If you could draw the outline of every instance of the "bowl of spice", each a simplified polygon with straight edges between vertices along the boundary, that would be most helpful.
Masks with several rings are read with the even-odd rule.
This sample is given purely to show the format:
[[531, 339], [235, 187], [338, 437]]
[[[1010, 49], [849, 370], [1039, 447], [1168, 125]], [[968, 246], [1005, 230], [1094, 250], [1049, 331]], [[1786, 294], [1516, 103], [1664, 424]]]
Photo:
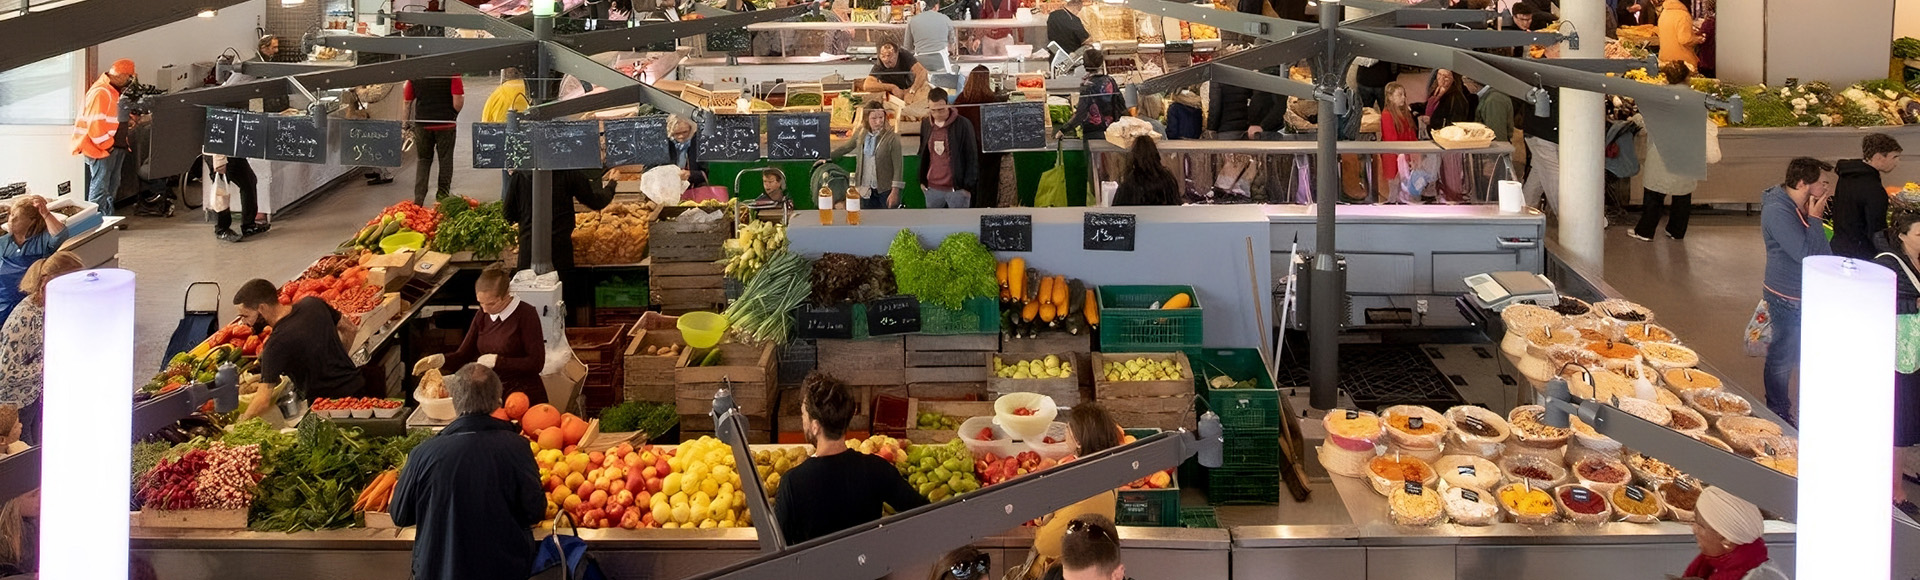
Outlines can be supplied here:
[[1509, 482], [1526, 482], [1537, 488], [1550, 489], [1555, 486], [1570, 482], [1568, 470], [1560, 465], [1536, 456], [1525, 454], [1512, 454], [1498, 464]]
[[1723, 417], [1752, 415], [1752, 404], [1739, 395], [1718, 390], [1692, 390], [1682, 393], [1682, 397], [1690, 407], [1698, 411], [1709, 420], [1716, 422]]
[[1568, 345], [1579, 346], [1586, 342], [1577, 330], [1570, 326], [1554, 324], [1527, 330], [1525, 335], [1528, 342], [1527, 355], [1534, 358], [1545, 360], [1549, 348], [1554, 345]]
[[1658, 495], [1650, 489], [1634, 485], [1616, 487], [1609, 495], [1609, 499], [1614, 509], [1615, 517], [1622, 521], [1637, 523], [1656, 523], [1666, 510]]
[[1517, 523], [1534, 525], [1550, 523], [1554, 520], [1558, 510], [1551, 493], [1523, 482], [1509, 484], [1501, 488], [1498, 493], [1500, 505], [1512, 520]]
[[1676, 480], [1684, 476], [1679, 470], [1664, 462], [1638, 452], [1628, 453], [1625, 462], [1638, 481], [1649, 486], [1655, 486]]
[[1610, 370], [1619, 370], [1633, 364], [1636, 357], [1640, 355], [1640, 349], [1623, 341], [1605, 340], [1603, 341], [1594, 341], [1586, 343], [1584, 348], [1600, 357], [1602, 366]]
[[1614, 299], [1603, 301], [1593, 304], [1594, 311], [1601, 317], [1617, 321], [1623, 327], [1628, 324], [1651, 322], [1655, 318], [1652, 310], [1638, 304], [1625, 300]]
[[1649, 323], [1636, 323], [1627, 325], [1623, 331], [1623, 336], [1627, 341], [1635, 343], [1648, 342], [1678, 342], [1674, 333], [1663, 327]]
[[1574, 297], [1562, 295], [1558, 297], [1559, 303], [1549, 308], [1557, 313], [1569, 317], [1579, 317], [1586, 316], [1592, 313], [1592, 305], [1585, 301]]
[[1604, 494], [1610, 493], [1617, 488], [1630, 483], [1632, 475], [1624, 463], [1594, 453], [1583, 458], [1574, 465], [1572, 471], [1582, 485]]
[[1611, 508], [1604, 494], [1583, 485], [1567, 484], [1555, 488], [1554, 496], [1563, 514], [1568, 520], [1582, 524], [1595, 524], [1604, 523], [1611, 518]]
[[1526, 405], [1513, 408], [1508, 415], [1508, 422], [1513, 434], [1513, 440], [1523, 446], [1542, 448], [1556, 448], [1563, 447], [1571, 435], [1571, 430], [1549, 426], [1543, 423], [1545, 409], [1541, 405]]
[[1429, 489], [1415, 481], [1407, 481], [1392, 490], [1388, 495], [1389, 516], [1392, 522], [1398, 525], [1419, 526], [1430, 526], [1445, 522], [1446, 514], [1441, 492]]
[[1765, 452], [1761, 447], [1762, 439], [1777, 437], [1783, 433], [1780, 426], [1768, 420], [1749, 416], [1724, 416], [1715, 421], [1715, 426], [1721, 436], [1737, 452], [1750, 457], [1761, 455]]
[[1604, 454], [1617, 455], [1623, 447], [1618, 441], [1601, 434], [1589, 424], [1576, 416], [1569, 418], [1575, 435], [1574, 439], [1581, 448]]
[[1614, 402], [1619, 409], [1644, 420], [1663, 426], [1669, 425], [1672, 420], [1672, 413], [1662, 406], [1650, 400], [1630, 397], [1623, 397]]
[[1670, 510], [1675, 520], [1683, 522], [1692, 522], [1700, 493], [1699, 484], [1689, 479], [1680, 479], [1659, 484], [1656, 488], [1663, 504]]
[[1393, 490], [1410, 481], [1426, 486], [1432, 486], [1437, 480], [1436, 474], [1430, 465], [1420, 459], [1405, 455], [1389, 454], [1376, 457], [1369, 462], [1368, 469], [1369, 478], [1375, 490], [1382, 495], [1389, 495]]
[[1696, 390], [1721, 390], [1723, 383], [1719, 378], [1711, 374], [1692, 368], [1674, 368], [1663, 371], [1661, 375], [1664, 383], [1670, 388], [1676, 391], [1685, 392]]
[[1674, 430], [1697, 438], [1707, 432], [1707, 423], [1705, 419], [1699, 412], [1685, 406], [1673, 405], [1666, 406], [1670, 420], [1667, 426]]
[[1661, 370], [1669, 370], [1695, 367], [1701, 362], [1697, 352], [1687, 347], [1671, 342], [1641, 342], [1639, 347], [1648, 365]]
[[1323, 423], [1328, 435], [1328, 439], [1338, 446], [1349, 451], [1372, 452], [1379, 441], [1385, 435], [1385, 426], [1376, 414], [1367, 411], [1334, 409], [1323, 418]]
[[1728, 453], [1736, 453], [1731, 446], [1721, 439], [1711, 435], [1702, 434], [1694, 437], [1697, 440], [1719, 449]]
[[1501, 345], [1503, 352], [1515, 356], [1524, 356], [1527, 344], [1525, 333], [1533, 329], [1561, 323], [1565, 317], [1552, 309], [1531, 304], [1514, 304], [1501, 311], [1501, 317], [1506, 329]]
[[1483, 407], [1464, 405], [1451, 408], [1444, 414], [1453, 427], [1447, 439], [1448, 447], [1456, 452], [1490, 458], [1497, 457], [1511, 434], [1511, 429], [1504, 417]]
[[1489, 525], [1498, 520], [1499, 508], [1493, 495], [1482, 488], [1460, 487], [1450, 487], [1443, 492], [1447, 515], [1457, 524], [1475, 526]]
[[1446, 487], [1464, 487], [1482, 489], [1493, 489], [1503, 482], [1504, 474], [1496, 464], [1484, 458], [1470, 455], [1448, 455], [1440, 459], [1432, 465]]
[[1449, 420], [1439, 412], [1427, 407], [1412, 405], [1395, 405], [1383, 410], [1389, 440], [1395, 445], [1408, 449], [1435, 449], [1439, 448], [1451, 426]]

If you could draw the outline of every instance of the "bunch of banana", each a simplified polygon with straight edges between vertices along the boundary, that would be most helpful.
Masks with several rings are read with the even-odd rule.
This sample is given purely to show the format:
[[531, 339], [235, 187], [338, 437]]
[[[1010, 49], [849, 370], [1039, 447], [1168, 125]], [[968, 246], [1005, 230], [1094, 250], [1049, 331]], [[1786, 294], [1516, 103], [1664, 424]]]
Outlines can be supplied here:
[[370, 249], [377, 248], [381, 240], [400, 231], [404, 225], [404, 220], [400, 213], [390, 213], [368, 225], [360, 231], [351, 239], [339, 245], [339, 249], [350, 249], [361, 248]]
[[726, 276], [745, 282], [757, 274], [770, 258], [789, 246], [784, 225], [757, 220], [748, 223], [740, 229], [737, 237], [726, 242], [725, 249], [728, 257], [724, 272]]

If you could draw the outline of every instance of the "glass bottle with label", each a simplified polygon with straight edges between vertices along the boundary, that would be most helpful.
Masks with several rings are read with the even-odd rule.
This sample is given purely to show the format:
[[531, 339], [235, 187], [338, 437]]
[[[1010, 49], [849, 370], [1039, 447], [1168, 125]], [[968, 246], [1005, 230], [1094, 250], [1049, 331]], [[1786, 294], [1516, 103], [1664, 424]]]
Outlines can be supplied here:
[[828, 226], [833, 225], [834, 221], [833, 210], [833, 200], [831, 190], [825, 187], [821, 187], [817, 195], [816, 200], [822, 226]]

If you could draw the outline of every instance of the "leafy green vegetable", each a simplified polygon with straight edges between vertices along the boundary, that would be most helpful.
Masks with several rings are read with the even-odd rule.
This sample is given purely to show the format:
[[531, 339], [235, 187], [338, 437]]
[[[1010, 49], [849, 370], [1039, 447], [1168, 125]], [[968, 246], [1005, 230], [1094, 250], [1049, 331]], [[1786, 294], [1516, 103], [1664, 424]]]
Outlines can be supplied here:
[[616, 433], [643, 431], [650, 437], [657, 437], [673, 427], [678, 421], [677, 411], [672, 403], [663, 403], [630, 401], [605, 410], [599, 418], [603, 432]]
[[808, 261], [790, 250], [780, 249], [769, 258], [762, 269], [748, 281], [739, 298], [727, 307], [725, 313], [734, 328], [757, 340], [778, 343], [786, 343], [792, 327], [791, 311], [807, 298], [810, 292], [811, 266]]
[[517, 239], [515, 226], [504, 218], [504, 205], [496, 201], [468, 210], [457, 209], [460, 203], [441, 203], [443, 217], [437, 226], [432, 242], [432, 250], [449, 253], [472, 250], [476, 256], [498, 256], [501, 251]]
[[132, 451], [132, 474], [135, 481], [148, 472], [163, 459], [170, 455], [173, 445], [165, 442], [153, 442], [149, 443], [134, 443]]
[[996, 260], [973, 233], [955, 233], [944, 239], [938, 248], [930, 252], [921, 247], [918, 237], [910, 230], [902, 229], [890, 246], [889, 252], [897, 285], [901, 292], [950, 309], [960, 309], [967, 299], [995, 295], [998, 289], [995, 273]]
[[301, 421], [289, 445], [271, 460], [263, 462], [264, 479], [249, 515], [249, 527], [254, 530], [290, 532], [360, 526], [359, 517], [350, 509], [358, 493], [377, 475], [405, 460], [405, 454], [431, 435], [423, 430], [415, 430], [403, 438], [365, 439], [359, 429], [343, 427], [310, 413]]
[[1904, 37], [1894, 40], [1891, 46], [1892, 54], [1895, 58], [1908, 59], [1920, 59], [1920, 40], [1913, 37]]

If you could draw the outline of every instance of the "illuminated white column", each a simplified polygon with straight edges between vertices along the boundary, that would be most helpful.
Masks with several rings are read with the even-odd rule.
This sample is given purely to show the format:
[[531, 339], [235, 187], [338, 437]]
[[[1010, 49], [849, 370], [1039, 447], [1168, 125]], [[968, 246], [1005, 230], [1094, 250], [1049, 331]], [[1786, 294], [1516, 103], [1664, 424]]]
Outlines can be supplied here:
[[1800, 441], [1796, 570], [1798, 578], [1888, 578], [1890, 574], [1894, 343], [1894, 273], [1874, 263], [1829, 256], [1804, 259], [1799, 413]]
[[[1558, 217], [1558, 241], [1571, 255], [1572, 259], [1597, 273], [1604, 269], [1605, 222], [1605, 175], [1604, 169], [1606, 125], [1603, 94], [1570, 89], [1559, 89], [1556, 96], [1560, 99], [1559, 120], [1559, 206], [1554, 208]], [[1604, 58], [1605, 3], [1598, 0], [1581, 0], [1573, 2], [1561, 2], [1561, 15], [1581, 37], [1580, 48], [1574, 49], [1571, 43], [1561, 43], [1562, 56], [1566, 58]]]
[[40, 576], [44, 578], [126, 578], [128, 573], [129, 525], [126, 498], [132, 486], [127, 468], [111, 469], [131, 462], [135, 295], [134, 272], [118, 269], [103, 269], [71, 273], [48, 283], [45, 328], [45, 373], [42, 469], [42, 517], [40, 521]]

